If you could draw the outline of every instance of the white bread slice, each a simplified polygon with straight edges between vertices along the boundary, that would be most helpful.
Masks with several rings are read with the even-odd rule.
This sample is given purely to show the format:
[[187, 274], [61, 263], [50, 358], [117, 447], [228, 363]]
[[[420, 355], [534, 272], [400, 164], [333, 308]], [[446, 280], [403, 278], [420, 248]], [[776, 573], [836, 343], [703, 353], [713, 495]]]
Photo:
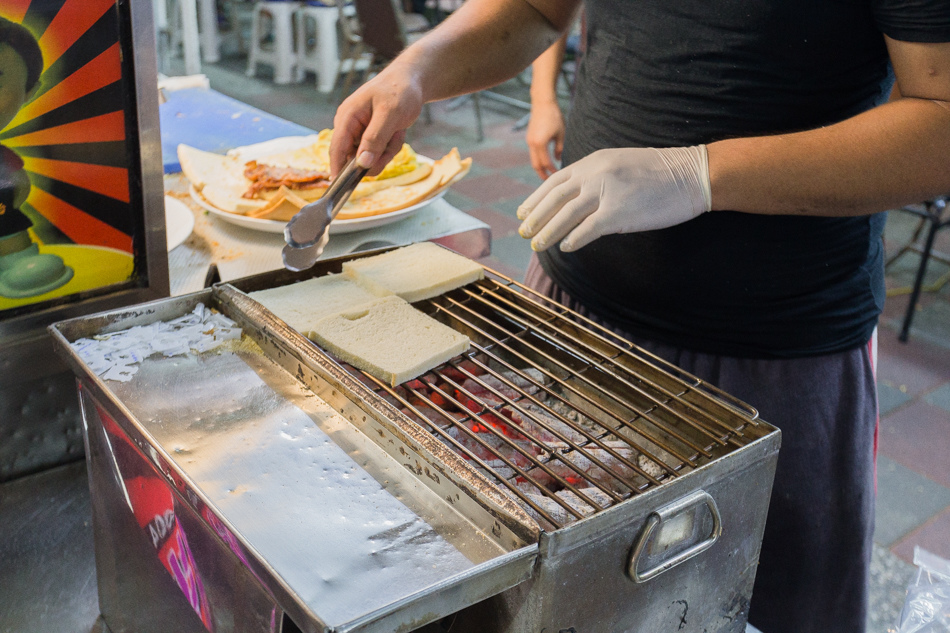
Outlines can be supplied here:
[[484, 278], [484, 269], [477, 263], [431, 242], [421, 242], [376, 256], [349, 261], [343, 264], [343, 275], [375, 293], [391, 292], [411, 303], [433, 297], [480, 279]]
[[309, 337], [316, 323], [328, 316], [356, 309], [378, 300], [382, 296], [392, 296], [389, 292], [375, 293], [348, 280], [339, 274], [319, 277], [296, 283], [249, 293], [251, 297], [263, 305], [293, 328], [302, 334]]
[[398, 297], [386, 297], [358, 309], [324, 318], [313, 327], [312, 338], [326, 350], [347, 362], [394, 386], [419, 376], [469, 349], [469, 338], [415, 309]]

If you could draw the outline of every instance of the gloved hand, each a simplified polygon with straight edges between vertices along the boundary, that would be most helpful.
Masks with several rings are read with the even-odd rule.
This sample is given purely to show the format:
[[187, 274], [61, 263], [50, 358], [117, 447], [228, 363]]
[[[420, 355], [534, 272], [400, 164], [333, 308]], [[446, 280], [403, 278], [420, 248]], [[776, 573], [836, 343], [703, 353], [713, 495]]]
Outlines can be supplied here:
[[536, 251], [542, 251], [561, 240], [561, 250], [567, 252], [575, 251], [604, 235], [654, 230], [668, 227], [690, 220], [711, 209], [711, 195], [706, 146], [701, 146], [670, 148], [625, 148], [600, 150], [557, 172], [543, 183], [518, 209], [518, 218], [524, 221], [518, 232], [525, 238], [532, 238], [531, 246]]

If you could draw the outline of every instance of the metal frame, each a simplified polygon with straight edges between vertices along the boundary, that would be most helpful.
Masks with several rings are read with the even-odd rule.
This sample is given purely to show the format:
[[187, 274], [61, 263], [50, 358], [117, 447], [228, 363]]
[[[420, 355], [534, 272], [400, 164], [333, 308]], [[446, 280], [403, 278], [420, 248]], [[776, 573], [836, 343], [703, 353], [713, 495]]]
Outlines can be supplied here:
[[[454, 360], [397, 389], [353, 367], [348, 370], [469, 461], [535, 513], [550, 530], [597, 513], [691, 471], [768, 433], [759, 425], [757, 411], [680, 370], [675, 379], [654, 365], [662, 362], [619, 342], [609, 330], [584, 330], [596, 324], [490, 269], [488, 279], [417, 305], [420, 309], [471, 337], [473, 349], [460, 360]], [[579, 508], [551, 491], [540, 481], [549, 478], [581, 500], [586, 507]], [[568, 518], [556, 518], [531, 495], [540, 496], [560, 507]], [[514, 367], [526, 363], [541, 370], [542, 382]], [[581, 491], [593, 487], [610, 501], [598, 501]], [[548, 443], [553, 437], [563, 447], [554, 451]], [[522, 419], [524, 424], [508, 422], [513, 415]], [[610, 381], [612, 388], [604, 389], [599, 381]], [[533, 302], [525, 302], [524, 294], [533, 294]], [[586, 427], [571, 419], [587, 419]]]

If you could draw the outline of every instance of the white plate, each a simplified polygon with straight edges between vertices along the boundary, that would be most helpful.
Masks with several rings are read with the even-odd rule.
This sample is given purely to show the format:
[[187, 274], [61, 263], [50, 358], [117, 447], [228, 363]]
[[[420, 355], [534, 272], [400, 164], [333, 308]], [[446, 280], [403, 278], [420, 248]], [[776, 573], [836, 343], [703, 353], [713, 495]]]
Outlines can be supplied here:
[[165, 206], [166, 230], [167, 249], [169, 252], [184, 242], [193, 231], [195, 220], [193, 213], [186, 205], [176, 198], [169, 196], [164, 196]]
[[[365, 230], [389, 224], [405, 218], [444, 196], [447, 190], [443, 190], [434, 196], [414, 205], [389, 213], [361, 218], [342, 220], [334, 220], [330, 226], [330, 235], [341, 234]], [[227, 212], [218, 209], [209, 203], [196, 191], [192, 185], [189, 189], [192, 199], [210, 213], [226, 222], [249, 229], [272, 233], [283, 233], [286, 222], [255, 218]]]

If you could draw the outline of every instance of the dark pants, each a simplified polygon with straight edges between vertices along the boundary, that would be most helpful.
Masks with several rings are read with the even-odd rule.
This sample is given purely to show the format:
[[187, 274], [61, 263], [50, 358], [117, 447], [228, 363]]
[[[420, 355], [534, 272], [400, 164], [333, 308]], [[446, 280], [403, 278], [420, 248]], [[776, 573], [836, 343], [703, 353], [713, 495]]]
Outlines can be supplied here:
[[[870, 344], [851, 351], [817, 357], [783, 360], [745, 359], [698, 353], [650, 341], [610, 328], [634, 343], [757, 408], [762, 418], [782, 430], [782, 442], [750, 612], [750, 622], [765, 633], [864, 633], [874, 513], [874, 442], [877, 420], [877, 398]], [[528, 286], [604, 325], [610, 327], [560, 289], [543, 271], [534, 256], [525, 277]]]

